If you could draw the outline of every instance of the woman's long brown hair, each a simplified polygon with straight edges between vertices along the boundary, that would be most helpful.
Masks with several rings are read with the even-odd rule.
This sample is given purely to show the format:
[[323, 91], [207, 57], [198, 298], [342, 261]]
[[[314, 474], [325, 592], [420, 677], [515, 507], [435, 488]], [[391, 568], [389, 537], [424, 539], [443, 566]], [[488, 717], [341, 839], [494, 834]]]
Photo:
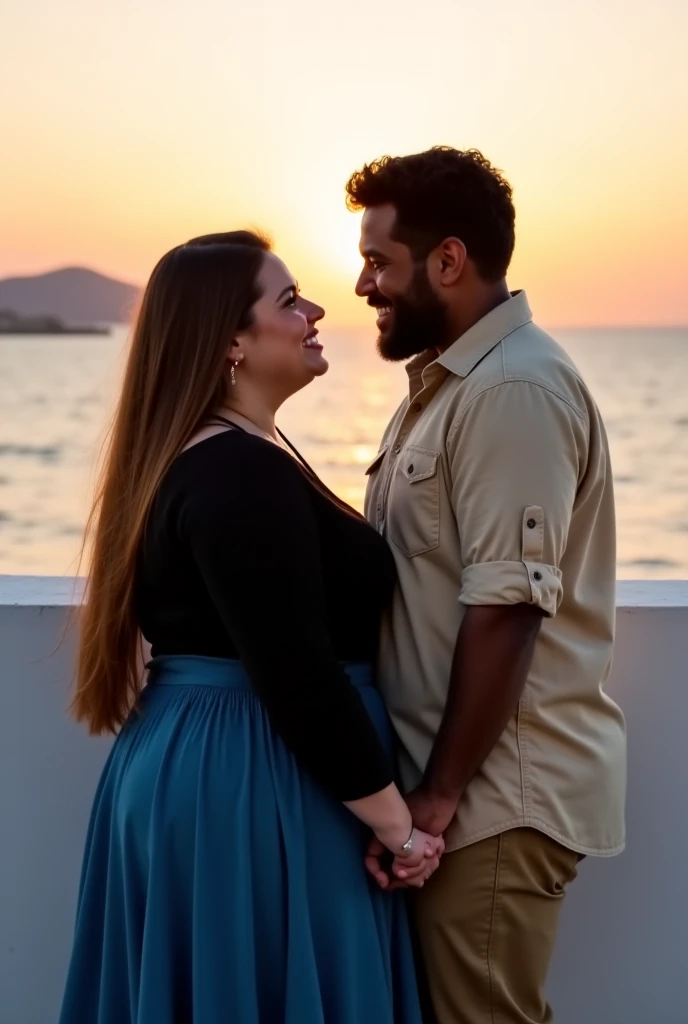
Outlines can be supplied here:
[[84, 604], [81, 610], [76, 687], [71, 709], [76, 719], [86, 723], [91, 733], [116, 732], [136, 702], [141, 688], [140, 637], [134, 598], [137, 563], [145, 526], [156, 492], [169, 466], [204, 420], [224, 403], [227, 359], [233, 336], [250, 325], [252, 307], [259, 296], [257, 279], [269, 242], [249, 231], [202, 236], [167, 253], [155, 267], [144, 293], [133, 333], [121, 394], [108, 441], [105, 461], [86, 529], [85, 545], [90, 538], [92, 553]]

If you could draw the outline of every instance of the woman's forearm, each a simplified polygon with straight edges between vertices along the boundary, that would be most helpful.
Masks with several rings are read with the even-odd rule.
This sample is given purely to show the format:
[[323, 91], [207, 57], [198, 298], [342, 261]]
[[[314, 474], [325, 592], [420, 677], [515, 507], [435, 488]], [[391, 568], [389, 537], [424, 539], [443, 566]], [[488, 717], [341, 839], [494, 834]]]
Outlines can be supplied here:
[[382, 844], [393, 853], [398, 853], [410, 837], [413, 825], [410, 812], [396, 785], [392, 784], [384, 789], [367, 797], [351, 801], [346, 801], [344, 805], [357, 817], [370, 827]]

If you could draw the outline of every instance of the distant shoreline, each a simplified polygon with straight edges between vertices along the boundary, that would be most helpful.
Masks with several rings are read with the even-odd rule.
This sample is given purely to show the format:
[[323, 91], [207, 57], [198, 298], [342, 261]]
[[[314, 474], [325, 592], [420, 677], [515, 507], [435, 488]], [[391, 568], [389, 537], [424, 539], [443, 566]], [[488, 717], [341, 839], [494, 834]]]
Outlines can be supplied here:
[[69, 335], [110, 336], [111, 330], [108, 326], [84, 325], [68, 325], [59, 318], [54, 316], [22, 316], [11, 310], [0, 310], [0, 336], [54, 336], [58, 337]]
[[80, 336], [110, 336], [111, 332], [110, 328], [98, 327], [66, 327], [57, 330], [48, 328], [40, 329], [10, 329], [0, 326], [0, 337], [49, 337]]

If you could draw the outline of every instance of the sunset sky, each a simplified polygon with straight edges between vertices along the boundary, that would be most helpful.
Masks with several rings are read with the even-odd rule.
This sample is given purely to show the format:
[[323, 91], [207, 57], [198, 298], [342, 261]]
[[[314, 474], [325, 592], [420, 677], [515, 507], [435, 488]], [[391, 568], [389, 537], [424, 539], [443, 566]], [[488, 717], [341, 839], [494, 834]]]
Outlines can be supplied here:
[[511, 287], [526, 287], [539, 321], [552, 325], [688, 323], [688, 3], [684, 0], [559, 0], [498, 0], [480, 5], [459, 0], [249, 0], [63, 0], [27, 0], [7, 6], [0, 17], [0, 147], [0, 276], [81, 264], [130, 281], [144, 282], [155, 260], [169, 247], [197, 233], [254, 225], [267, 230], [307, 294], [326, 305], [332, 324], [369, 323], [370, 313], [351, 292], [358, 268], [358, 220], [344, 208], [343, 185], [351, 170], [382, 153], [409, 153], [440, 143], [481, 149], [512, 180], [517, 208], [517, 250], [510, 278]]

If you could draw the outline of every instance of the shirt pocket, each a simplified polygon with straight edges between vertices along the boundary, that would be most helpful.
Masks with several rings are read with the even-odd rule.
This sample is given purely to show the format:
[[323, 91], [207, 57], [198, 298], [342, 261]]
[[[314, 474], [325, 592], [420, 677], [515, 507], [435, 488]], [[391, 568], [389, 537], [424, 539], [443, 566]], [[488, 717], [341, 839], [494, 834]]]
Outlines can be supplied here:
[[421, 447], [410, 445], [405, 448], [399, 457], [389, 497], [389, 538], [407, 557], [414, 557], [434, 549], [439, 545], [439, 453]]

